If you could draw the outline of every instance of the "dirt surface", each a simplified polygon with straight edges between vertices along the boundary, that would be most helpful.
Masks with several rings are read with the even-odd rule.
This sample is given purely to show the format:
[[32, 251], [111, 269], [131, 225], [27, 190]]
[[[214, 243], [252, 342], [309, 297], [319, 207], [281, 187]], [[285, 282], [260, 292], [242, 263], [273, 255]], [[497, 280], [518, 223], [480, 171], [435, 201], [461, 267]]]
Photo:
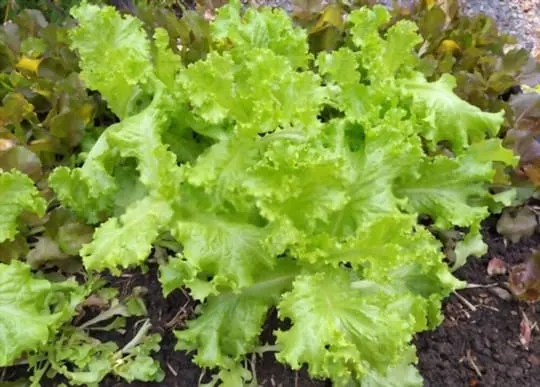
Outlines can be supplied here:
[[[520, 323], [525, 315], [532, 323], [540, 321], [540, 305], [529, 305], [505, 298], [509, 295], [505, 284], [506, 276], [488, 277], [486, 270], [489, 259], [496, 256], [510, 265], [521, 263], [530, 253], [532, 249], [540, 249], [540, 235], [536, 235], [517, 244], [507, 244], [495, 230], [496, 217], [492, 217], [484, 223], [484, 237], [489, 246], [489, 253], [481, 259], [472, 259], [456, 273], [457, 277], [472, 284], [481, 284], [486, 286], [462, 291], [446, 300], [444, 307], [445, 321], [436, 331], [419, 334], [415, 340], [418, 350], [419, 368], [424, 378], [426, 387], [533, 387], [540, 386], [540, 330], [536, 329], [527, 349], [520, 342]], [[166, 379], [161, 383], [128, 383], [109, 377], [100, 385], [104, 387], [143, 386], [197, 387], [200, 381], [208, 381], [199, 368], [194, 365], [189, 354], [173, 351], [176, 341], [172, 332], [183, 327], [187, 319], [192, 316], [194, 305], [182, 291], [177, 290], [164, 299], [154, 266], [148, 274], [134, 273], [120, 277], [114, 284], [128, 293], [134, 286], [145, 286], [149, 290], [145, 299], [154, 331], [162, 335], [161, 351], [156, 356], [166, 373]], [[531, 47], [535, 39], [530, 28], [540, 16], [540, 0], [519, 1], [515, 0], [483, 0], [471, 1], [466, 6], [468, 12], [484, 12], [496, 18], [504, 29], [517, 35], [523, 45]], [[276, 362], [270, 352], [255, 361], [254, 367], [259, 385], [275, 387], [317, 387], [330, 386], [328, 382], [311, 380], [305, 371], [295, 372]], [[0, 380], [12, 380], [25, 375], [24, 367], [13, 367], [0, 371]], [[275, 313], [271, 312], [263, 336], [267, 340], [271, 340], [271, 332], [277, 321]], [[120, 337], [115, 333], [100, 338], [117, 340], [121, 344], [131, 336], [129, 329], [127, 337]], [[58, 385], [58, 380], [41, 383], [45, 387]], [[279, 0], [280, 5], [287, 6], [288, 0]], [[533, 21], [524, 23], [522, 18], [528, 18]], [[531, 6], [529, 15], [523, 10]]]
[[446, 386], [460, 386], [527, 387], [540, 386], [540, 335], [535, 331], [527, 351], [519, 341], [520, 325], [524, 313], [531, 322], [540, 321], [540, 305], [534, 306], [500, 298], [507, 296], [505, 283], [507, 275], [490, 278], [487, 274], [487, 263], [493, 257], [499, 257], [510, 266], [520, 263], [530, 254], [531, 249], [540, 249], [540, 235], [533, 236], [514, 245], [510, 244], [506, 245], [502, 237], [495, 232], [496, 217], [492, 217], [485, 224], [484, 237], [489, 246], [489, 253], [481, 259], [469, 259], [468, 263], [456, 272], [456, 276], [473, 284], [494, 284], [498, 286], [464, 290], [460, 291], [461, 300], [454, 296], [450, 297], [445, 304], [444, 311], [446, 319], [437, 330], [418, 335], [416, 342], [420, 361], [419, 368], [425, 380], [425, 387]]

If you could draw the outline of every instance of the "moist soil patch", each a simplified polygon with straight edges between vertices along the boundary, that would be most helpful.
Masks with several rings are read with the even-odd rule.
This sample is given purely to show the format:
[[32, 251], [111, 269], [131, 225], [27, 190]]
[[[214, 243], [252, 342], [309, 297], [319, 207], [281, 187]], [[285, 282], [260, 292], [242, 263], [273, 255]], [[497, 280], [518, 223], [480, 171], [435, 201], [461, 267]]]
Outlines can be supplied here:
[[436, 331], [419, 334], [415, 341], [418, 349], [419, 367], [424, 378], [426, 387], [453, 386], [488, 386], [499, 387], [540, 386], [540, 336], [537, 328], [527, 349], [520, 343], [520, 324], [525, 314], [531, 323], [540, 322], [540, 305], [531, 305], [506, 298], [509, 294], [506, 287], [507, 275], [491, 277], [487, 276], [487, 264], [491, 258], [497, 257], [503, 260], [508, 266], [522, 263], [534, 249], [540, 250], [540, 235], [523, 239], [517, 244], [506, 243], [503, 237], [496, 232], [495, 228], [497, 217], [491, 217], [484, 223], [483, 234], [489, 248], [488, 253], [480, 259], [472, 258], [454, 274], [471, 284], [496, 285], [492, 287], [476, 288], [459, 291], [460, 298], [454, 295], [448, 298], [444, 305], [445, 320]]
[[[455, 273], [457, 277], [470, 283], [484, 286], [460, 291], [458, 296], [452, 295], [444, 303], [445, 320], [435, 331], [418, 334], [415, 340], [418, 350], [419, 368], [424, 378], [426, 387], [474, 387], [479, 386], [513, 387], [540, 386], [540, 333], [536, 328], [527, 349], [520, 342], [520, 324], [525, 314], [532, 324], [540, 320], [540, 306], [518, 302], [510, 298], [505, 284], [507, 275], [489, 277], [486, 270], [489, 259], [496, 256], [509, 265], [519, 264], [530, 254], [532, 249], [540, 249], [540, 234], [523, 240], [516, 244], [505, 243], [504, 238], [495, 231], [496, 217], [492, 217], [484, 223], [484, 236], [490, 251], [480, 259], [472, 259]], [[143, 386], [197, 387], [200, 382], [207, 382], [211, 379], [192, 363], [192, 355], [174, 350], [175, 340], [172, 330], [184, 328], [186, 320], [193, 316], [196, 304], [181, 290], [174, 291], [167, 298], [163, 297], [155, 266], [150, 265], [149, 273], [133, 272], [114, 279], [113, 284], [127, 294], [136, 286], [145, 286], [148, 290], [145, 299], [154, 331], [162, 335], [161, 351], [155, 355], [167, 375], [162, 383], [130, 383], [109, 377], [100, 384], [104, 387]], [[262, 357], [252, 358], [250, 362], [260, 386], [281, 387], [315, 387], [332, 386], [329, 382], [311, 380], [305, 369], [296, 372], [275, 361], [272, 353], [265, 353]], [[275, 311], [271, 311], [261, 337], [266, 342], [272, 344], [274, 339], [272, 332], [279, 324]], [[100, 339], [117, 341], [121, 345], [133, 334], [133, 320], [125, 338], [113, 333], [101, 333]], [[3, 380], [12, 380], [25, 375], [22, 367], [12, 367], [4, 370]], [[59, 380], [45, 381], [41, 386], [55, 386], [59, 384]]]

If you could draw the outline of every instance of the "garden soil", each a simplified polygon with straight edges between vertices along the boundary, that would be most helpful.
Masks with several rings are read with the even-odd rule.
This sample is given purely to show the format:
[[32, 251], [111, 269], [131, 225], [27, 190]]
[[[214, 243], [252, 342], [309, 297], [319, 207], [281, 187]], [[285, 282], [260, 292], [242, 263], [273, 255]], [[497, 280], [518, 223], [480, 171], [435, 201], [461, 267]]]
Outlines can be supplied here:
[[[457, 295], [450, 296], [444, 303], [445, 320], [436, 330], [419, 334], [414, 340], [418, 350], [419, 368], [427, 387], [540, 387], [540, 334], [538, 329], [533, 330], [532, 339], [526, 348], [520, 341], [520, 324], [525, 314], [532, 325], [540, 320], [540, 306], [515, 301], [511, 298], [506, 286], [507, 275], [491, 277], [487, 275], [487, 264], [492, 257], [499, 257], [509, 266], [519, 264], [536, 248], [540, 249], [540, 234], [523, 240], [516, 244], [507, 244], [495, 229], [497, 218], [493, 216], [484, 223], [484, 236], [489, 248], [488, 254], [481, 258], [470, 258], [467, 264], [455, 273], [458, 278], [479, 287], [459, 291]], [[188, 353], [174, 351], [175, 341], [173, 330], [183, 328], [187, 320], [193, 317], [195, 305], [182, 290], [173, 291], [167, 298], [163, 297], [155, 266], [151, 265], [149, 273], [144, 275], [139, 272], [128, 273], [113, 282], [127, 296], [135, 286], [143, 286], [148, 289], [145, 299], [155, 332], [162, 335], [161, 351], [156, 356], [166, 373], [166, 379], [161, 383], [129, 383], [110, 377], [102, 383], [102, 387], [134, 387], [153, 386], [176, 387], [195, 387], [210, 380], [204, 372], [193, 364]], [[320, 387], [331, 386], [330, 382], [310, 380], [305, 369], [298, 373], [275, 361], [271, 352], [249, 360], [259, 386], [272, 387]], [[272, 344], [274, 338], [271, 332], [279, 325], [275, 311], [270, 311], [261, 339]], [[121, 345], [134, 334], [132, 325], [124, 338], [116, 333], [102, 333], [100, 339], [117, 341]], [[13, 367], [4, 374], [4, 381], [24, 375], [24, 368]], [[45, 387], [58, 385], [59, 380], [41, 384]]]
[[471, 284], [497, 285], [493, 287], [482, 287], [459, 291], [460, 298], [452, 295], [445, 303], [444, 310], [445, 320], [440, 327], [433, 332], [421, 333], [415, 340], [417, 344], [420, 370], [425, 379], [425, 387], [445, 386], [452, 387], [457, 386], [529, 387], [540, 386], [540, 335], [537, 329], [527, 349], [520, 342], [520, 324], [525, 314], [531, 323], [540, 322], [540, 305], [530, 305], [507, 298], [509, 294], [505, 285], [506, 275], [494, 277], [487, 276], [487, 264], [491, 258], [498, 257], [508, 265], [520, 264], [535, 249], [540, 249], [540, 236], [536, 235], [517, 244], [505, 243], [504, 239], [495, 231], [496, 217], [492, 217], [484, 223], [484, 236], [489, 248], [488, 254], [480, 259], [470, 258], [467, 264], [457, 271], [455, 275]]

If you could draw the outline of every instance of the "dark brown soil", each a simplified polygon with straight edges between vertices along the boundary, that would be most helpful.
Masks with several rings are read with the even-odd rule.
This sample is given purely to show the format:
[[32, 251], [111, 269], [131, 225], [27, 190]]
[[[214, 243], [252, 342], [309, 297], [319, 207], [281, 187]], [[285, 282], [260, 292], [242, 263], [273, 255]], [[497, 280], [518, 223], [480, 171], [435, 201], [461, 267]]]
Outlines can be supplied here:
[[[540, 335], [535, 331], [527, 351], [519, 341], [520, 323], [524, 313], [533, 323], [540, 320], [540, 307], [503, 299], [495, 294], [494, 287], [483, 287], [460, 291], [461, 299], [452, 295], [444, 304], [445, 322], [433, 332], [420, 333], [415, 341], [418, 349], [419, 368], [425, 380], [425, 387], [473, 387], [477, 386], [514, 387], [540, 386]], [[193, 304], [183, 292], [175, 291], [165, 299], [153, 268], [145, 276], [138, 273], [118, 278], [114, 285], [128, 292], [135, 286], [144, 286], [148, 288], [146, 299], [149, 314], [155, 331], [162, 335], [161, 351], [156, 356], [166, 373], [166, 379], [161, 383], [127, 383], [110, 377], [102, 383], [102, 387], [145, 386], [195, 387], [202, 381], [208, 381], [199, 368], [193, 365], [189, 354], [174, 351], [175, 340], [172, 331], [181, 328], [193, 311]], [[487, 263], [491, 257], [497, 256], [510, 265], [521, 263], [531, 250], [540, 247], [540, 235], [506, 246], [502, 237], [495, 232], [495, 217], [485, 222], [484, 234], [489, 246], [489, 253], [481, 259], [471, 259], [466, 265], [456, 272], [456, 276], [473, 284], [497, 284], [497, 288], [505, 289], [506, 276], [489, 277], [486, 271]], [[258, 385], [277, 387], [324, 387], [332, 384], [322, 381], [312, 381], [304, 370], [295, 372], [276, 362], [270, 352], [254, 362]], [[271, 328], [277, 325], [276, 313], [271, 312], [262, 338], [266, 341], [272, 341]], [[3, 380], [23, 376], [24, 369], [6, 369]], [[57, 385], [57, 381], [41, 385]]]
[[[521, 320], [524, 313], [531, 322], [540, 321], [540, 307], [501, 299], [495, 292], [494, 288], [477, 288], [458, 292], [466, 301], [461, 301], [455, 296], [450, 297], [445, 304], [444, 311], [446, 318], [442, 325], [436, 330], [418, 335], [416, 342], [418, 350], [420, 372], [424, 377], [426, 387], [445, 386], [478, 386], [509, 387], [540, 386], [540, 338], [537, 330], [534, 334], [527, 351], [519, 342]], [[469, 259], [469, 262], [455, 273], [458, 278], [465, 280], [472, 284], [498, 284], [497, 288], [505, 290], [506, 275], [490, 278], [487, 274], [487, 263], [493, 257], [498, 257], [510, 265], [521, 263], [529, 255], [532, 249], [540, 249], [540, 236], [536, 235], [517, 244], [505, 243], [503, 237], [496, 233], [495, 228], [496, 217], [487, 220], [484, 226], [484, 235], [489, 247], [488, 254], [480, 259]], [[467, 301], [474, 306], [474, 312], [469, 306], [465, 305]]]

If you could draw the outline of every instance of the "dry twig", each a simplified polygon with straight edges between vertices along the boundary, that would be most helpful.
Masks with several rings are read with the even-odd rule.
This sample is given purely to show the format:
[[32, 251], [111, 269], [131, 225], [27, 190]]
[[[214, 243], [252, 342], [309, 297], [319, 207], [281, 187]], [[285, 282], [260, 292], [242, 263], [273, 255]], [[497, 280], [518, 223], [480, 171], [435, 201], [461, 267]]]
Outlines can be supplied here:
[[454, 295], [466, 306], [471, 310], [471, 311], [476, 312], [477, 310], [476, 306], [475, 306], [464, 297], [459, 294], [455, 291], [454, 290]]

